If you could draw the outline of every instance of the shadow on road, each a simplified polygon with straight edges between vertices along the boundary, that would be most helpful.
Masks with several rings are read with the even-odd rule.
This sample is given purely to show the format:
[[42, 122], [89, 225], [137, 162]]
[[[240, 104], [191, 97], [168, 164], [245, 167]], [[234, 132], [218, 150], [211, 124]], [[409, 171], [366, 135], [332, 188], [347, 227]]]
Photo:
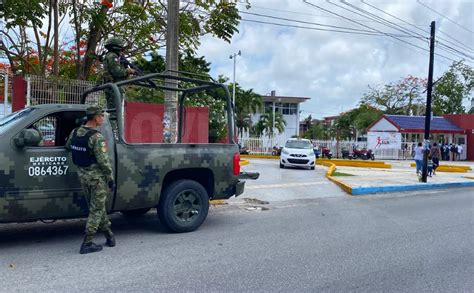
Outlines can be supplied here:
[[[10, 247], [14, 245], [30, 244], [46, 242], [54, 242], [63, 240], [69, 238], [79, 238], [83, 236], [86, 222], [85, 218], [79, 219], [59, 220], [53, 223], [34, 222], [24, 223], [0, 224], [0, 249]], [[168, 233], [160, 223], [155, 211], [151, 211], [146, 214], [137, 218], [132, 218], [126, 217], [119, 213], [114, 213], [109, 216], [112, 223], [112, 228], [115, 234], [141, 234], [145, 233], [156, 234], [163, 234]]]

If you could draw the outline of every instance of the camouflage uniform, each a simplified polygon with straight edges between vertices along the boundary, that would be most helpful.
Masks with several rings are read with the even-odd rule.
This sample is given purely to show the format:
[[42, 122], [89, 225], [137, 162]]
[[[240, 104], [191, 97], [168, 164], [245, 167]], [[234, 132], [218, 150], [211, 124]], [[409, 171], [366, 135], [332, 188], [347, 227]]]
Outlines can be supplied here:
[[[106, 54], [103, 60], [104, 71], [103, 76], [103, 81], [104, 83], [121, 81], [126, 79], [130, 76], [127, 70], [120, 62], [120, 53], [123, 49], [124, 45], [122, 40], [118, 38], [112, 38], [106, 41], [105, 47], [109, 50]], [[110, 109], [115, 108], [115, 98], [112, 89], [105, 89], [104, 91], [106, 96], [107, 104], [107, 108]], [[122, 88], [120, 88], [121, 95], [123, 96], [124, 92]]]
[[[105, 235], [107, 239], [107, 243], [110, 247], [115, 245], [115, 239], [113, 240], [114, 244], [110, 245], [109, 239], [113, 238], [113, 234], [110, 227], [111, 223], [108, 218], [106, 208], [106, 202], [109, 191], [108, 183], [113, 181], [112, 168], [109, 159], [107, 145], [103, 136], [100, 132], [91, 128], [84, 126], [80, 126], [71, 133], [66, 143], [66, 149], [74, 151], [74, 137], [83, 137], [89, 134], [88, 145], [89, 149], [92, 153], [89, 154], [91, 158], [95, 158], [94, 163], [86, 167], [82, 166], [78, 166], [78, 173], [82, 188], [85, 192], [89, 208], [89, 214], [85, 230], [86, 236], [84, 243], [91, 243], [94, 236], [98, 230], [102, 231]], [[92, 135], [88, 132], [94, 131]]]

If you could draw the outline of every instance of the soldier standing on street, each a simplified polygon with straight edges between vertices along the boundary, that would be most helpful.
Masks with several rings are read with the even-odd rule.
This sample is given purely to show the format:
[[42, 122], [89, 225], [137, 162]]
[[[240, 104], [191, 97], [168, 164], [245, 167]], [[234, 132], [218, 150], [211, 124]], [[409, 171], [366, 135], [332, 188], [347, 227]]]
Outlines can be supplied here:
[[103, 124], [104, 118], [104, 112], [99, 106], [91, 106], [86, 109], [87, 122], [83, 125], [73, 130], [70, 135], [66, 144], [66, 148], [72, 152], [72, 157], [74, 164], [78, 166], [78, 173], [82, 188], [85, 192], [89, 208], [89, 214], [85, 230], [86, 235], [80, 249], [81, 254], [96, 252], [102, 250], [102, 246], [96, 244], [92, 241], [94, 236], [98, 230], [102, 231], [106, 238], [106, 245], [112, 247], [116, 245], [115, 238], [110, 227], [111, 224], [107, 215], [105, 203], [110, 190], [114, 190], [115, 185], [112, 174], [112, 169], [108, 154], [107, 145], [103, 136], [96, 128]]
[[[116, 37], [112, 37], [106, 41], [104, 46], [108, 51], [103, 59], [104, 72], [103, 81], [105, 83], [112, 82], [116, 82], [127, 79], [130, 75], [135, 73], [135, 70], [124, 66], [120, 63], [120, 58], [123, 53], [125, 45], [124, 41], [120, 38]], [[112, 89], [105, 89], [104, 91], [106, 96], [107, 104], [107, 108], [110, 109], [115, 108], [115, 98]], [[122, 87], [120, 89], [122, 97], [124, 93]]]

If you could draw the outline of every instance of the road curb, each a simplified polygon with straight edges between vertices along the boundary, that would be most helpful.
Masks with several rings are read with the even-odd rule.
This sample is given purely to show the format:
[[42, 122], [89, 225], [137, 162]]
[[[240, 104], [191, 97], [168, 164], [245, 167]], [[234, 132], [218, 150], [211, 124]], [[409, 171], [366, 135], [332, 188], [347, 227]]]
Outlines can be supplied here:
[[461, 187], [469, 187], [474, 186], [474, 182], [453, 182], [449, 183], [431, 183], [423, 184], [401, 185], [374, 186], [368, 187], [351, 187], [351, 195], [361, 195], [377, 193], [395, 192], [408, 191], [420, 190], [435, 189], [452, 188]]
[[[462, 173], [466, 173], [471, 170], [471, 167], [469, 166], [464, 166], [458, 165], [460, 166], [452, 165], [441, 165], [436, 168], [437, 173], [438, 172], [445, 172]], [[416, 165], [415, 163], [411, 163], [410, 166], [412, 167], [416, 167]]]
[[266, 159], [270, 159], [279, 160], [280, 158], [280, 156], [264, 155], [247, 155], [241, 154], [240, 157], [243, 158], [249, 158]]
[[374, 168], [391, 169], [393, 165], [380, 161], [365, 161], [343, 160], [339, 160], [337, 159], [333, 160], [321, 159], [317, 159], [315, 164], [319, 164], [321, 165], [325, 162], [333, 163], [334, 165], [339, 166], [357, 167], [364, 168]]

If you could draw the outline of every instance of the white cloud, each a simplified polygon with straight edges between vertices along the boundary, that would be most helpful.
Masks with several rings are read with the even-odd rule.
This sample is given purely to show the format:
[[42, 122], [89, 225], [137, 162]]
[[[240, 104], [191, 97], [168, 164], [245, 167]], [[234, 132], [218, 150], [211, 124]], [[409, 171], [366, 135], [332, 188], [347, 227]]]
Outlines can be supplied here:
[[[207, 36], [203, 38], [199, 53], [212, 63], [212, 72], [215, 76], [222, 74], [232, 79], [233, 71], [233, 61], [229, 59], [229, 55], [241, 50], [242, 56], [237, 57], [236, 76], [237, 82], [246, 88], [252, 88], [260, 94], [267, 94], [274, 89], [280, 95], [312, 97], [302, 105], [303, 117], [310, 114], [314, 117], [334, 115], [354, 107], [367, 89], [367, 85], [386, 84], [410, 75], [427, 77], [429, 57], [429, 53], [386, 36], [368, 36], [319, 31], [254, 23], [242, 21], [239, 27], [240, 33], [233, 37], [231, 44]], [[474, 34], [429, 10], [415, 1], [375, 1], [367, 0], [366, 2], [419, 27], [425, 32], [373, 9], [359, 1], [350, 1], [350, 3], [400, 25], [414, 33], [429, 37], [429, 26], [432, 19], [437, 22], [437, 40], [450, 46], [457, 45], [458, 40], [469, 48], [456, 48], [473, 56]], [[252, 0], [252, 9], [246, 10], [240, 6], [243, 11], [312, 22], [363, 29], [368, 29], [316, 9], [300, 1], [268, 0]], [[434, 1], [425, 3], [450, 19], [473, 31], [474, 1]], [[383, 26], [359, 15], [352, 14], [325, 1], [310, 0], [315, 4], [381, 31], [399, 34], [404, 33]], [[444, 72], [452, 62], [437, 56], [435, 60], [435, 78]], [[304, 26], [310, 24], [294, 23], [251, 15], [242, 14], [242, 18]], [[406, 41], [429, 50], [428, 40], [417, 40], [413, 38], [401, 38]], [[456, 60], [460, 57], [441, 50], [438, 43], [435, 52]], [[343, 3], [333, 0], [332, 2], [345, 7]]]

